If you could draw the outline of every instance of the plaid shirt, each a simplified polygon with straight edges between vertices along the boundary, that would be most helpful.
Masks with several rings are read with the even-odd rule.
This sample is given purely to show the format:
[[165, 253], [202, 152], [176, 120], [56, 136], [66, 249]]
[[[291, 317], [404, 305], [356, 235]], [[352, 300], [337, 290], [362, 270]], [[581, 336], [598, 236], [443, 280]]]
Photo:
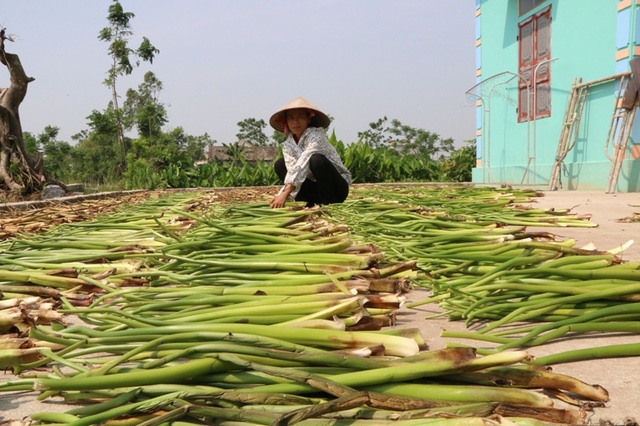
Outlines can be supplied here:
[[289, 198], [294, 200], [302, 184], [308, 178], [313, 181], [315, 181], [309, 165], [310, 156], [317, 153], [324, 156], [335, 166], [337, 170], [349, 185], [351, 184], [351, 174], [342, 162], [336, 150], [328, 140], [325, 129], [313, 127], [308, 127], [303, 133], [297, 144], [291, 133], [284, 143], [283, 152], [287, 173], [284, 182], [285, 186], [291, 183], [295, 188], [291, 193]]

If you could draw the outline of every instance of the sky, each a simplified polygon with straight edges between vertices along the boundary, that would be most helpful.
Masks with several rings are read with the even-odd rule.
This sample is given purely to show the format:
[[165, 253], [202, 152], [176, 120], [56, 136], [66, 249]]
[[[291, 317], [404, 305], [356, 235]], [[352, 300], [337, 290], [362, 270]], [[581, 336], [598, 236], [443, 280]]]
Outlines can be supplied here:
[[[147, 71], [152, 71], [163, 84], [160, 100], [167, 108], [169, 121], [165, 131], [181, 126], [187, 134], [198, 136], [206, 133], [219, 144], [236, 142], [239, 122], [248, 118], [267, 120], [274, 112], [300, 95], [333, 118], [332, 128], [338, 139], [351, 144], [379, 118], [397, 119], [403, 124], [453, 139], [457, 147], [475, 136], [475, 107], [464, 93], [475, 85], [475, 0], [181, 0], [119, 0], [125, 12], [132, 12], [130, 46], [136, 48], [145, 36], [160, 51], [151, 65], [144, 63], [129, 76], [118, 79], [118, 91], [123, 97], [129, 88], [137, 89]], [[107, 16], [112, 0], [5, 1], [0, 10], [0, 24], [16, 41], [5, 43], [5, 51], [18, 54], [27, 75], [35, 78], [20, 109], [23, 130], [37, 135], [48, 125], [60, 128], [58, 140], [72, 143], [71, 136], [88, 128], [86, 117], [94, 110], [105, 110], [111, 98], [109, 88], [103, 84], [109, 68], [108, 43], [98, 40], [99, 31], [108, 25]], [[9, 86], [8, 70], [0, 68], [0, 88]], [[264, 131], [269, 137], [273, 130], [268, 126]]]

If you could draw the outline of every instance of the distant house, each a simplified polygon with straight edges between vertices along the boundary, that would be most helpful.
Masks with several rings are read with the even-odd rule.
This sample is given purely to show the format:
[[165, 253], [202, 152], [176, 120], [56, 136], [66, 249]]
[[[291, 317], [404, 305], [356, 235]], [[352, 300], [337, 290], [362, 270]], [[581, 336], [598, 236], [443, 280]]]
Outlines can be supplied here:
[[476, 0], [476, 68], [477, 84], [466, 93], [476, 102], [476, 128], [477, 166], [473, 170], [473, 183], [530, 184], [551, 189], [571, 189], [634, 192], [640, 191], [640, 120], [634, 120], [638, 89], [640, 85], [640, 0], [587, 0], [577, 1], [555, 0]]
[[[239, 141], [238, 147], [247, 162], [254, 164], [259, 160], [270, 162], [272, 162], [276, 159], [279, 152], [279, 147], [275, 146], [257, 146], [245, 141]], [[218, 160], [224, 162], [229, 161], [233, 161], [233, 158], [229, 155], [230, 147], [226, 146], [219, 146], [209, 145], [205, 153], [205, 159], [202, 163]]]

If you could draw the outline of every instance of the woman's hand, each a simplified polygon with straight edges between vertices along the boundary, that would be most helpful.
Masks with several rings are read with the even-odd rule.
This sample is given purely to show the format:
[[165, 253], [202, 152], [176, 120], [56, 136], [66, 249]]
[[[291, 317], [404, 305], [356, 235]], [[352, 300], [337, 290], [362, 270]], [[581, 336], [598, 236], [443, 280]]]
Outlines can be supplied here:
[[279, 208], [284, 207], [287, 200], [289, 196], [295, 187], [291, 184], [286, 184], [282, 191], [271, 200], [270, 205], [271, 208]]
[[273, 208], [279, 208], [284, 207], [286, 202], [287, 198], [288, 195], [283, 192], [273, 198], [270, 202], [270, 207]]

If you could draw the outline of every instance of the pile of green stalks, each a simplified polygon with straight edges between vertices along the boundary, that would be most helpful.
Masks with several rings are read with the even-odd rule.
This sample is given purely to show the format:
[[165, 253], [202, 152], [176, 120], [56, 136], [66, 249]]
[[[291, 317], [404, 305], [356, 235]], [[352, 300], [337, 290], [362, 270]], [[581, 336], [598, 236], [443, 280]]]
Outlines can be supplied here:
[[[588, 215], [577, 215], [568, 211], [531, 208], [536, 192], [527, 190], [452, 187], [432, 188], [390, 185], [359, 190], [360, 199], [353, 199], [336, 211], [350, 226], [352, 232], [385, 248], [387, 255], [399, 260], [413, 258], [422, 272], [416, 282], [431, 291], [431, 297], [408, 304], [409, 308], [436, 302], [451, 320], [463, 320], [476, 331], [443, 331], [442, 337], [475, 340], [496, 345], [479, 351], [484, 354], [541, 345], [557, 339], [595, 332], [640, 334], [640, 261], [625, 262], [619, 256], [629, 244], [605, 251], [576, 247], [574, 240], [560, 240], [551, 232], [527, 232], [528, 227], [596, 227]], [[590, 359], [640, 355], [640, 344], [624, 344], [573, 351], [535, 359], [532, 363], [546, 365]]]
[[[495, 191], [452, 188], [432, 193], [441, 203], [427, 204], [425, 193], [363, 190], [344, 204], [317, 209], [272, 209], [261, 203], [225, 207], [216, 204], [210, 192], [174, 193], [93, 220], [58, 226], [45, 233], [6, 240], [0, 244], [0, 290], [2, 298], [23, 301], [35, 296], [52, 304], [65, 318], [40, 323], [34, 316], [26, 334], [1, 337], [0, 362], [17, 376], [0, 382], [0, 392], [35, 392], [41, 401], [59, 397], [76, 407], [63, 413], [33, 412], [29, 424], [52, 425], [357, 425], [400, 425], [583, 424], [585, 407], [609, 400], [604, 388], [531, 365], [528, 352], [514, 349], [484, 355], [467, 347], [428, 351], [418, 329], [397, 327], [396, 313], [406, 305], [406, 296], [414, 284], [431, 286], [434, 300], [449, 301], [462, 291], [444, 286], [445, 281], [473, 275], [474, 267], [491, 268], [489, 263], [461, 265], [451, 250], [502, 243], [491, 249], [532, 251], [531, 257], [552, 258], [522, 227], [534, 222], [583, 226], [584, 219], [561, 214], [526, 213], [526, 209], [504, 209], [515, 201], [513, 195]], [[558, 408], [542, 390], [552, 390], [578, 408]], [[472, 205], [454, 215], [447, 209], [464, 204], [464, 195], [475, 197]], [[499, 209], [506, 213], [504, 221], [498, 223]], [[501, 231], [510, 225], [517, 228], [510, 234]], [[516, 269], [527, 269], [524, 261]]]

